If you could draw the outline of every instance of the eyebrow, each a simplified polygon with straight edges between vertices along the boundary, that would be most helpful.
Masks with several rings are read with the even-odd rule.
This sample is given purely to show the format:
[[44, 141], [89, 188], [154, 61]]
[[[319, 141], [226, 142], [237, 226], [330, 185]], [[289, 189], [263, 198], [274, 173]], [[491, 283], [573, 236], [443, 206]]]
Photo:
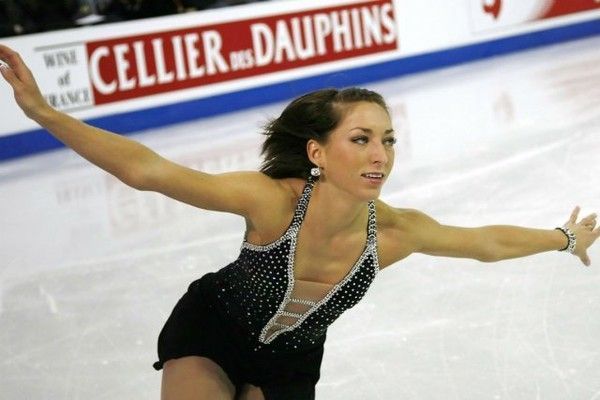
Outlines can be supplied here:
[[[368, 134], [373, 134], [373, 132], [372, 130], [368, 128], [359, 127], [355, 127], [350, 130], [350, 131], [358, 129]], [[384, 133], [384, 135], [386, 135], [395, 133], [396, 132], [392, 129], [387, 129]]]

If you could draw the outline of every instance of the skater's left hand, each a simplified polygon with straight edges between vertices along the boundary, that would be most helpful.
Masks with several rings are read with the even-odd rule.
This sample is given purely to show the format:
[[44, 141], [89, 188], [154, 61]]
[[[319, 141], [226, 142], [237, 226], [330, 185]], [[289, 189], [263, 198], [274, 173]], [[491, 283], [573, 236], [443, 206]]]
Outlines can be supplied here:
[[576, 246], [573, 254], [578, 257], [579, 257], [583, 264], [588, 266], [592, 263], [587, 253], [587, 249], [600, 237], [600, 227], [596, 227], [597, 222], [596, 219], [597, 215], [594, 213], [583, 218], [577, 223], [577, 218], [581, 208], [578, 205], [572, 212], [570, 218], [564, 225], [564, 227], [569, 229], [576, 235]]

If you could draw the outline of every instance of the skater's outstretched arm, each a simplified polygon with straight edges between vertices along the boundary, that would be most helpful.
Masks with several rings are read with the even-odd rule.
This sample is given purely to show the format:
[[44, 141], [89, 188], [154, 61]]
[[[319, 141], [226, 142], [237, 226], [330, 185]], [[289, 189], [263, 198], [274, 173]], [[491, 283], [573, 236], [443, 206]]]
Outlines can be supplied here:
[[278, 194], [283, 194], [284, 189], [277, 182], [258, 172], [241, 172], [213, 175], [190, 169], [167, 160], [142, 144], [117, 134], [91, 126], [53, 108], [45, 101], [31, 72], [18, 53], [6, 46], [0, 45], [0, 58], [5, 64], [0, 69], [2, 75], [11, 86], [17, 103], [27, 116], [49, 131], [52, 135], [86, 159], [119, 179], [126, 184], [137, 189], [156, 191], [178, 200], [201, 208], [235, 213], [251, 219], [255, 210], [263, 209], [279, 198]]
[[567, 249], [569, 244], [574, 244], [570, 250], [586, 266], [590, 265], [591, 261], [587, 253], [588, 248], [600, 237], [600, 227], [597, 227], [596, 214], [591, 214], [579, 220], [578, 216], [580, 208], [576, 207], [562, 228], [571, 233], [572, 237], [556, 229], [538, 229], [508, 225], [493, 225], [471, 228], [443, 225], [418, 210], [396, 209], [394, 216], [397, 240], [403, 244], [398, 249], [403, 252], [402, 257], [414, 252], [438, 256], [470, 258], [486, 262], [491, 262], [527, 256], [548, 251]]

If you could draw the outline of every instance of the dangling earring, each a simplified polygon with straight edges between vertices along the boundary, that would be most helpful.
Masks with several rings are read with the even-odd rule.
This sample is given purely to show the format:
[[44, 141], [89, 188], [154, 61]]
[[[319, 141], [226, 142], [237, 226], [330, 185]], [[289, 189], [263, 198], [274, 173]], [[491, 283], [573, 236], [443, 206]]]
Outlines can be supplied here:
[[319, 177], [321, 174], [320, 168], [316, 167], [310, 170], [311, 175], [314, 177]]

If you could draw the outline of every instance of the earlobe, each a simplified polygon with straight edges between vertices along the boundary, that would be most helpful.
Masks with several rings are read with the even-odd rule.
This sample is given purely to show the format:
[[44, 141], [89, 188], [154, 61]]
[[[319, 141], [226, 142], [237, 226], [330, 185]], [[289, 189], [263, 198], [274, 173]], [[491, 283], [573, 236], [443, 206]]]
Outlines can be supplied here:
[[321, 165], [322, 161], [322, 152], [321, 145], [315, 140], [314, 139], [310, 139], [307, 143], [307, 154], [310, 161], [314, 164], [318, 166], [323, 166]]

